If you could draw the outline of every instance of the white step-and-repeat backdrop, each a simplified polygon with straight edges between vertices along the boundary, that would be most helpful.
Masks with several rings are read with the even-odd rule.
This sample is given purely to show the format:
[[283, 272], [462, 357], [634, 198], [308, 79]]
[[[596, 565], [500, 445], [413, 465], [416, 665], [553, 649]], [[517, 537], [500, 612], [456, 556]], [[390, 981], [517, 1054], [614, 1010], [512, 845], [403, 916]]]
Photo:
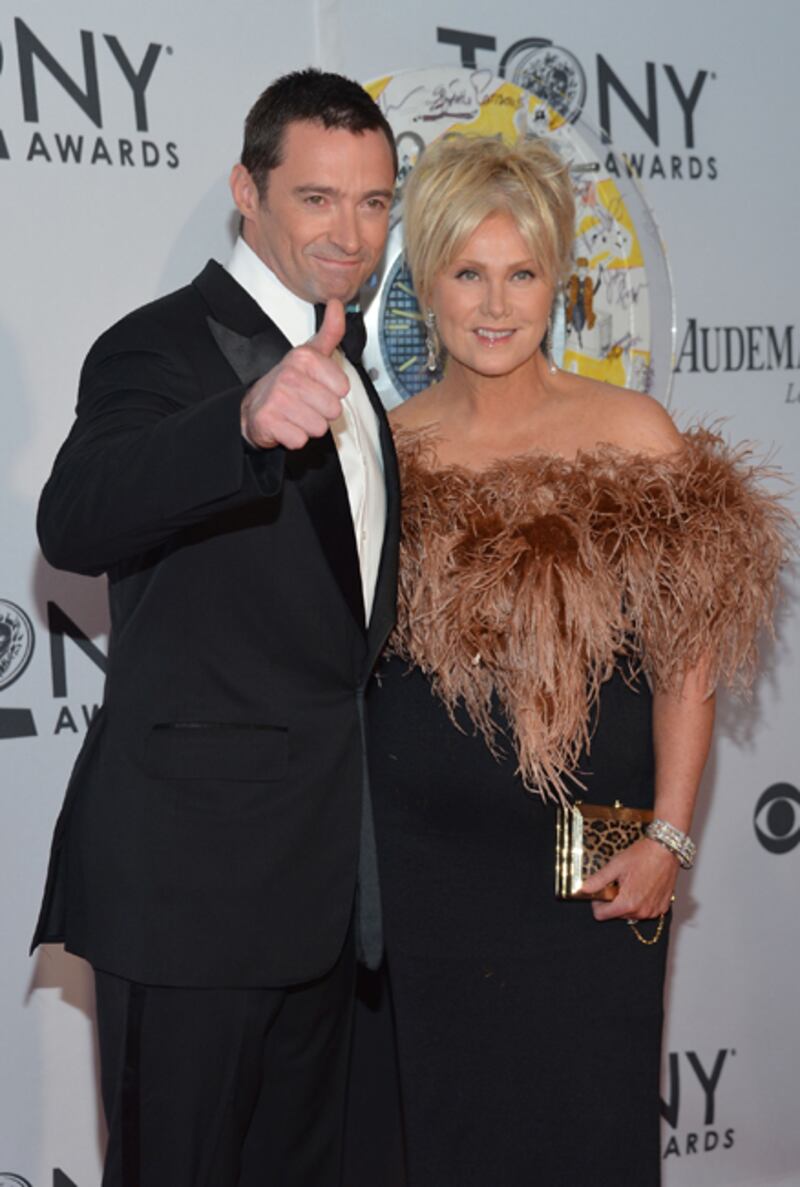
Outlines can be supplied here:
[[[239, 148], [242, 118], [254, 98], [274, 75], [311, 62], [369, 80], [412, 67], [450, 65], [555, 87], [591, 127], [604, 127], [643, 186], [667, 245], [677, 299], [675, 375], [670, 405], [680, 422], [726, 417], [729, 437], [757, 440], [794, 477], [800, 454], [800, 333], [798, 297], [800, 164], [796, 149], [800, 9], [785, 0], [715, 6], [684, 0], [644, 6], [631, 0], [549, 7], [447, 0], [378, 7], [373, 0], [295, 0], [294, 4], [141, 0], [134, 6], [89, 0], [71, 6], [9, 0], [0, 14], [0, 736], [2, 959], [0, 963], [0, 1187], [97, 1187], [103, 1136], [95, 1080], [91, 977], [83, 963], [53, 947], [27, 959], [54, 821], [71, 764], [102, 691], [106, 630], [103, 584], [52, 572], [37, 552], [34, 527], [36, 498], [71, 419], [80, 362], [96, 335], [125, 311], [192, 278], [210, 255], [225, 260], [235, 228], [225, 178]], [[702, 855], [695, 873], [682, 877], [672, 952], [662, 1103], [664, 1180], [667, 1187], [800, 1185], [798, 954], [797, 898], [800, 887], [800, 759], [797, 737], [799, 623], [790, 574], [776, 643], [764, 645], [765, 672], [748, 704], [724, 703], [696, 827]]]

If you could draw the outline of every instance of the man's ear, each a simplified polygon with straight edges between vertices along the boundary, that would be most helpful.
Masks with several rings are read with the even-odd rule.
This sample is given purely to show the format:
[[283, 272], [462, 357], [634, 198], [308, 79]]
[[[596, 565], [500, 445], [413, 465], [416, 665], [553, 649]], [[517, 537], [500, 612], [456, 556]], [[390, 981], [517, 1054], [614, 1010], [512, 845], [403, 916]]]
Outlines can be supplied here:
[[258, 189], [249, 171], [240, 162], [233, 166], [229, 179], [229, 184], [233, 200], [244, 220], [252, 219], [256, 213], [260, 204]]

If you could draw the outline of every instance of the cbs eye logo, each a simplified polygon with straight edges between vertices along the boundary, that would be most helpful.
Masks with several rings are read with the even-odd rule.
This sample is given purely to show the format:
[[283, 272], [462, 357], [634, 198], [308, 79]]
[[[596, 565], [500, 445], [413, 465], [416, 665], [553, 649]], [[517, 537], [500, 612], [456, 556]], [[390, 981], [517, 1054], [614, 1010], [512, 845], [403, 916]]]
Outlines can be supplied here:
[[765, 790], [758, 800], [754, 815], [754, 828], [758, 839], [764, 848], [775, 854], [784, 854], [795, 848], [800, 842], [800, 792], [793, 786], [787, 783], [775, 783]]

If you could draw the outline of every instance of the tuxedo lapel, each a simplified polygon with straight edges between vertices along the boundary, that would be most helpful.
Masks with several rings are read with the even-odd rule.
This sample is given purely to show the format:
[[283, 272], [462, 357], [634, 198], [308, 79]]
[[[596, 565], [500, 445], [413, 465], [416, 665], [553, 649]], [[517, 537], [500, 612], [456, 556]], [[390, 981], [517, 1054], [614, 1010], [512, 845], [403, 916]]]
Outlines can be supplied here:
[[277, 327], [271, 322], [260, 332], [250, 337], [237, 332], [208, 315], [207, 320], [210, 330], [219, 348], [242, 384], [248, 387], [278, 363], [291, 347]]
[[240, 383], [248, 386], [278, 363], [283, 356], [291, 350], [291, 345], [283, 334], [242, 287], [216, 261], [210, 261], [194, 282], [210, 311], [206, 319], [212, 336]]
[[359, 561], [348, 494], [332, 433], [328, 431], [322, 438], [311, 439], [303, 449], [298, 451], [287, 451], [286, 458], [287, 471], [301, 493], [328, 564], [355, 619], [362, 631], [365, 627], [364, 604]]
[[[328, 431], [322, 438], [310, 440], [301, 450], [285, 450], [286, 473], [301, 495], [329, 567], [357, 624], [365, 630], [364, 606], [359, 563], [347, 490], [333, 436]], [[233, 278], [217, 262], [211, 261], [194, 282], [212, 312], [207, 318], [209, 329], [217, 345], [241, 383], [248, 386], [273, 367], [292, 349], [291, 343]]]
[[365, 369], [359, 364], [357, 369], [378, 420], [384, 472], [386, 495], [386, 522], [373, 604], [368, 631], [368, 661], [370, 669], [377, 659], [395, 622], [396, 612], [397, 558], [400, 529], [400, 494], [398, 465], [391, 431], [385, 409]]

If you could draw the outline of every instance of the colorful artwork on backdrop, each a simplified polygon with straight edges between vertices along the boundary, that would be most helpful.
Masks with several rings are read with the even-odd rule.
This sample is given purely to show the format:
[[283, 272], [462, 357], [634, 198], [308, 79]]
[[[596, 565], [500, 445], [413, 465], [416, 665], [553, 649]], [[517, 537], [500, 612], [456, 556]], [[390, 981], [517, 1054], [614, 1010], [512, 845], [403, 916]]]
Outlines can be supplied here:
[[398, 143], [399, 173], [385, 264], [363, 299], [370, 336], [366, 360], [384, 402], [390, 407], [431, 384], [426, 366], [425, 334], [410, 275], [402, 252], [402, 197], [407, 178], [430, 143], [444, 136], [495, 136], [511, 143], [530, 137], [544, 137], [571, 167], [576, 197], [574, 267], [557, 301], [554, 332], [554, 358], [566, 370], [652, 394], [666, 402], [670, 388], [674, 347], [674, 320], [671, 284], [663, 245], [653, 218], [634, 179], [612, 175], [606, 168], [610, 151], [583, 121], [567, 118], [543, 98], [488, 71], [464, 68], [435, 67], [399, 72], [365, 84], [391, 124]]

